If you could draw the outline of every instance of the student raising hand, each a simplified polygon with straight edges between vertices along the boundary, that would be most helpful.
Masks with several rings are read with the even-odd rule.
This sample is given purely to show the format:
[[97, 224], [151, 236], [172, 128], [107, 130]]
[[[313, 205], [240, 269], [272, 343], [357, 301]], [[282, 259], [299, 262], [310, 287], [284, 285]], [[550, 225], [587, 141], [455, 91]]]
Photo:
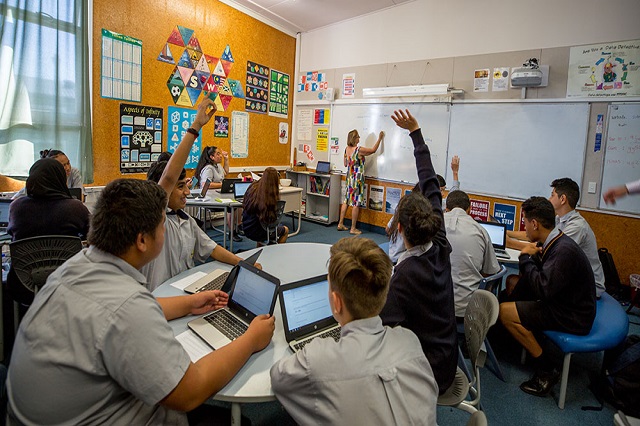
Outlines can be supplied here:
[[210, 119], [217, 110], [215, 103], [209, 98], [205, 98], [198, 106], [197, 113], [192, 125], [193, 128], [198, 131], [205, 125], [209, 122]]
[[397, 126], [408, 130], [412, 132], [420, 128], [417, 121], [411, 114], [408, 110], [403, 111], [401, 110], [397, 110], [393, 112], [392, 118]]

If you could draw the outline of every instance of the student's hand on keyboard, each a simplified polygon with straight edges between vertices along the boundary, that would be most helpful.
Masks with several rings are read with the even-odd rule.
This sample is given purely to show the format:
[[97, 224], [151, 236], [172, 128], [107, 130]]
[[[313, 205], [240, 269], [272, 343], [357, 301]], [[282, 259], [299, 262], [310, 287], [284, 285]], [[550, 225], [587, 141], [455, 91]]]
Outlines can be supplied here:
[[191, 315], [199, 315], [225, 307], [228, 301], [228, 296], [226, 293], [219, 290], [213, 290], [209, 291], [202, 291], [186, 297], [191, 297]]
[[254, 318], [245, 334], [242, 337], [247, 339], [253, 347], [253, 352], [257, 352], [265, 348], [271, 340], [275, 329], [275, 318], [276, 317], [264, 314]]

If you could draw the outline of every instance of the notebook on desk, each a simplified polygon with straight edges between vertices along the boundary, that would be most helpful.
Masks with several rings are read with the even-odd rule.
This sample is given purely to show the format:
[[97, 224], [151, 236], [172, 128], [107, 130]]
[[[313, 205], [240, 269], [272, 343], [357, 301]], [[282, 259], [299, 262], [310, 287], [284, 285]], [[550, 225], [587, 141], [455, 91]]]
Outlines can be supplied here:
[[252, 183], [253, 182], [237, 182], [234, 186], [233, 191], [234, 195], [234, 199], [238, 201], [242, 201], [247, 190]]
[[333, 316], [329, 300], [329, 284], [327, 274], [281, 286], [279, 291], [280, 303], [286, 341], [294, 352], [300, 350], [313, 339], [319, 337], [330, 337], [337, 341], [340, 337], [341, 328]]
[[242, 335], [247, 329], [251, 321], [257, 316], [263, 314], [273, 314], [278, 289], [280, 282], [277, 278], [242, 261], [239, 265], [239, 270], [232, 288], [227, 306], [188, 323], [189, 328], [214, 349], [219, 349]]
[[226, 178], [222, 180], [222, 182], [220, 192], [221, 194], [225, 194], [225, 193], [229, 194], [234, 193], [234, 185], [239, 182], [242, 182], [242, 179], [238, 178], [232, 178], [226, 179]]
[[[221, 290], [229, 294], [232, 289], [232, 285], [236, 278], [238, 272], [239, 266], [235, 265], [230, 272], [221, 269], [217, 269], [184, 288], [184, 292], [192, 294], [203, 291], [214, 290]], [[262, 252], [262, 248], [246, 259], [245, 262], [253, 266]]]
[[478, 221], [479, 224], [486, 230], [489, 235], [491, 242], [497, 257], [509, 259], [510, 255], [506, 251], [506, 231], [507, 233], [506, 225], [501, 223], [495, 222]]

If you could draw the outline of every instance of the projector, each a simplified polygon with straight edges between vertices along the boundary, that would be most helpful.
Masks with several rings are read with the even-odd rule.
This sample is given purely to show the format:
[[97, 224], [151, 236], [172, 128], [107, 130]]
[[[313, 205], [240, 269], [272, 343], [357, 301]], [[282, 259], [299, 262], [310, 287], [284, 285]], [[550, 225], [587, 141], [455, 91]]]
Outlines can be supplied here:
[[543, 76], [543, 72], [539, 68], [537, 58], [531, 58], [519, 68], [515, 68], [512, 70], [511, 81], [511, 85], [514, 86], [521, 87], [538, 86], [542, 84]]

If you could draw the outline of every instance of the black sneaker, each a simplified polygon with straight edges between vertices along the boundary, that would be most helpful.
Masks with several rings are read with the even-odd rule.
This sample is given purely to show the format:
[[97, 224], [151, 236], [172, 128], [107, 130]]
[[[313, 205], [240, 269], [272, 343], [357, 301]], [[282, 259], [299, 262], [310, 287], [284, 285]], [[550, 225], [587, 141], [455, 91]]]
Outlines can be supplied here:
[[235, 242], [239, 242], [243, 241], [243, 238], [239, 235], [235, 233], [234, 233], [233, 237], [233, 241]]
[[542, 397], [548, 394], [558, 381], [560, 377], [560, 372], [555, 369], [553, 371], [549, 372], [540, 371], [535, 373], [533, 377], [529, 380], [524, 382], [520, 385], [520, 389], [525, 392], [532, 395]]

